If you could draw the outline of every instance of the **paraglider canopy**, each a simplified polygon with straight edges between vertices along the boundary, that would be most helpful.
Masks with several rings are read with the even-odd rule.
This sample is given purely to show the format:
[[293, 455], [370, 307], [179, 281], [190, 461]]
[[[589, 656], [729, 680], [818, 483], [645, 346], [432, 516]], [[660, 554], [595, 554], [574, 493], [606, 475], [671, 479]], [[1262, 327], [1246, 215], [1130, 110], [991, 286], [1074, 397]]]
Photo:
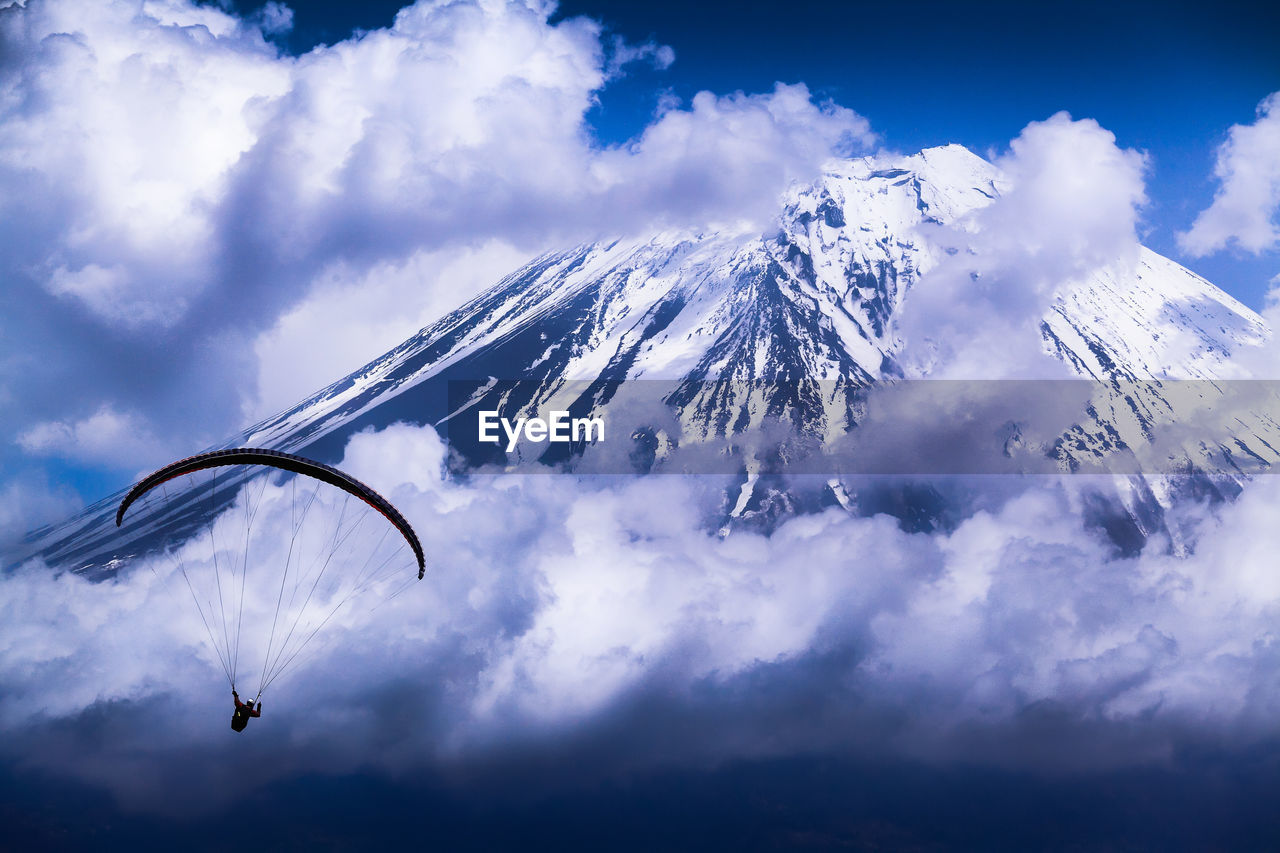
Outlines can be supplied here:
[[333, 467], [299, 456], [269, 449], [236, 448], [203, 453], [177, 461], [154, 472], [138, 483], [123, 499], [116, 515], [116, 526], [121, 526], [127, 509], [142, 495], [165, 482], [196, 471], [222, 466], [245, 465], [264, 465], [311, 477], [339, 488], [363, 501], [387, 518], [406, 540], [414, 553], [419, 569], [418, 578], [423, 579], [425, 572], [425, 559], [422, 547], [416, 534], [401, 514], [388, 502], [368, 486]]

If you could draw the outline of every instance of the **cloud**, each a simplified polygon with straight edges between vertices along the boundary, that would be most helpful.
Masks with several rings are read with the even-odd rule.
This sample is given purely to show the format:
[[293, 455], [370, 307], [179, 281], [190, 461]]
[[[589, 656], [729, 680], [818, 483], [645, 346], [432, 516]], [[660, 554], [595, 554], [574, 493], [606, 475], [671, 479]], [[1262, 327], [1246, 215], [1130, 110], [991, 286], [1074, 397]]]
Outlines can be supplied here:
[[[229, 204], [244, 251], [305, 261], [311, 255], [400, 255], [408, 248], [433, 248], [469, 240], [501, 238], [535, 248], [672, 224], [693, 225], [772, 214], [777, 197], [790, 181], [816, 174], [823, 159], [870, 140], [865, 120], [846, 108], [814, 104], [804, 86], [781, 86], [763, 96], [698, 94], [688, 109], [668, 109], [631, 144], [603, 149], [593, 147], [582, 119], [608, 77], [596, 25], [578, 18], [549, 28], [538, 14], [515, 5], [491, 5], [481, 10], [462, 5], [404, 9], [394, 27], [300, 58], [293, 87], [237, 173], [237, 196]], [[493, 52], [498, 42], [512, 49]]]
[[1197, 216], [1190, 229], [1178, 235], [1179, 246], [1192, 256], [1200, 257], [1225, 248], [1232, 242], [1249, 252], [1258, 253], [1275, 248], [1280, 241], [1280, 228], [1275, 220], [1280, 206], [1280, 91], [1267, 97], [1257, 106], [1257, 118], [1252, 125], [1233, 125], [1228, 132], [1228, 139], [1218, 147], [1214, 171], [1219, 186], [1211, 205]]
[[268, 1], [254, 14], [253, 19], [262, 32], [269, 35], [279, 35], [287, 33], [293, 28], [293, 10], [283, 3], [272, 0]]
[[1270, 333], [1256, 346], [1242, 348], [1235, 353], [1229, 366], [1235, 371], [1235, 375], [1226, 378], [1246, 378], [1266, 380], [1274, 380], [1280, 377], [1280, 340], [1273, 331], [1280, 328], [1280, 274], [1270, 279], [1270, 286], [1264, 296], [1264, 303], [1260, 315]]
[[950, 228], [934, 227], [931, 234], [946, 252], [936, 267], [925, 273], [905, 301], [898, 331], [905, 343], [905, 360], [936, 378], [1001, 378], [1064, 375], [1064, 367], [1041, 351], [1040, 323], [1057, 295], [1077, 280], [1104, 267], [1121, 268], [1136, 261], [1139, 248], [1136, 232], [1139, 210], [1146, 200], [1144, 184], [1145, 155], [1117, 147], [1114, 135], [1091, 119], [1073, 120], [1063, 111], [1044, 121], [1030, 123], [996, 162], [1008, 187], [993, 203], [974, 212]]
[[[248, 733], [259, 785], [301, 774], [441, 772], [466, 777], [544, 754], [554, 767], [545, 784], [638, 768], [702, 766], [735, 759], [820, 753], [994, 766], [1047, 773], [1150, 766], [1195, 743], [1242, 745], [1275, 736], [1272, 637], [1280, 596], [1268, 557], [1278, 545], [1271, 517], [1280, 483], [1262, 476], [1234, 503], [1198, 511], [1192, 555], [1175, 558], [1156, 540], [1137, 557], [1121, 558], [1087, 520], [1091, 482], [1029, 478], [937, 534], [905, 533], [887, 516], [857, 517], [835, 510], [793, 518], [768, 537], [742, 530], [719, 538], [705, 520], [724, 508], [719, 478], [444, 477], [446, 449], [432, 429], [400, 426], [353, 436], [341, 465], [391, 499], [417, 527], [429, 555], [428, 578], [372, 612], [363, 609], [337, 620], [326, 652], [268, 691], [265, 717]], [[229, 783], [222, 676], [191, 608], [164, 597], [187, 592], [161, 582], [173, 565], [162, 558], [103, 584], [33, 566], [2, 579], [6, 632], [0, 648], [0, 718], [8, 758], [109, 788], [130, 808], [174, 812], [213, 809], [246, 791]], [[271, 535], [253, 559], [274, 567], [288, 538]], [[145, 705], [163, 719], [143, 732], [122, 723]], [[255, 518], [264, 531], [289, 516], [266, 500]], [[331, 528], [340, 508], [317, 506], [315, 522]], [[197, 561], [211, 543], [203, 536], [186, 547]]]
[[[2, 83], [9, 95], [0, 124], [0, 179], [8, 190], [21, 186], [29, 195], [8, 198], [0, 212], [7, 239], [6, 261], [59, 296], [78, 300], [96, 317], [142, 326], [171, 323], [185, 312], [192, 298], [214, 283], [216, 224], [211, 215], [226, 188], [227, 172], [255, 140], [251, 103], [283, 93], [288, 85], [287, 67], [256, 31], [215, 7], [173, 2], [139, 4], [114, 1], [105, 3], [37, 2], [4, 10], [0, 24], [6, 56]], [[24, 231], [33, 239], [14, 242], [12, 237]]]
[[16, 442], [29, 454], [52, 456], [96, 466], [105, 466], [134, 471], [143, 466], [153, 466], [172, 458], [177, 450], [157, 438], [150, 426], [142, 416], [133, 412], [120, 412], [104, 405], [91, 415], [76, 421], [54, 421], [37, 423], [19, 435]]
[[476, 248], [419, 251], [401, 262], [384, 262], [367, 269], [353, 269], [340, 261], [318, 276], [310, 293], [255, 339], [254, 350], [258, 367], [255, 397], [244, 397], [244, 420], [252, 422], [284, 410], [358, 366], [383, 355], [389, 341], [402, 341], [461, 303], [483, 291], [529, 259], [527, 254], [495, 239]]
[[[613, 233], [765, 218], [787, 183], [817, 174], [822, 160], [871, 142], [867, 122], [849, 109], [815, 101], [803, 86], [780, 86], [764, 94], [699, 94], [685, 107], [670, 103], [633, 142], [611, 148], [596, 144], [584, 119], [604, 86], [630, 62], [671, 63], [668, 47], [605, 42], [600, 24], [582, 17], [550, 22], [550, 5], [518, 2], [420, 3], [401, 10], [392, 25], [290, 57], [266, 38], [289, 24], [287, 7], [271, 3], [247, 20], [215, 5], [176, 0], [46, 0], [0, 10], [0, 263], [12, 296], [0, 329], [9, 357], [0, 363], [0, 384], [22, 405], [7, 409], [0, 430], [12, 435], [79, 419], [88, 405], [140, 413], [163, 445], [185, 444], [195, 434], [217, 440], [245, 426], [244, 415], [280, 407], [351, 370], [468, 296], [501, 257], [513, 259]], [[317, 340], [337, 342], [323, 358], [303, 355], [302, 326]], [[448, 263], [452, 284], [420, 267], [427, 257]], [[351, 326], [375, 314], [372, 306], [398, 306], [400, 317]], [[290, 382], [283, 375], [304, 359], [315, 363]]]
[[24, 534], [40, 526], [61, 521], [82, 507], [82, 500], [69, 488], [53, 484], [38, 475], [25, 474], [9, 479], [0, 489], [0, 549], [6, 549]]
[[614, 36], [612, 44], [612, 49], [608, 65], [608, 76], [613, 77], [622, 73], [626, 65], [641, 61], [648, 60], [656, 70], [664, 70], [672, 65], [675, 60], [675, 52], [670, 46], [649, 42], [642, 45], [631, 45], [619, 36]]
[[[707, 91], [696, 94], [687, 110], [672, 105], [630, 145], [604, 151], [593, 166], [593, 174], [611, 208], [638, 204], [640, 210], [662, 210], [661, 223], [674, 225], [707, 224], [764, 226], [776, 215], [779, 191], [806, 175], [815, 176], [820, 165], [834, 153], [849, 154], [867, 146], [875, 139], [865, 118], [830, 101], [816, 105], [804, 84], [786, 85], [779, 83], [769, 95], [734, 94], [720, 98]], [[624, 223], [633, 229], [638, 221]]]

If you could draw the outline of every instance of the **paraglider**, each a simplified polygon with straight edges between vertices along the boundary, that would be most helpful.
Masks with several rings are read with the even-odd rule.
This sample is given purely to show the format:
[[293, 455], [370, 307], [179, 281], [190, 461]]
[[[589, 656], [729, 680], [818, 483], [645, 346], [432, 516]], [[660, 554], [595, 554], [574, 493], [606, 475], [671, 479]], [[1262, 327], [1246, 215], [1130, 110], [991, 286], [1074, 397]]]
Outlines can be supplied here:
[[[146, 510], [134, 510], [140, 537], [159, 535], [180, 541], [163, 541], [164, 550], [186, 587], [207, 639], [231, 685], [235, 709], [231, 728], [240, 733], [251, 718], [260, 717], [262, 692], [297, 663], [307, 646], [359, 598], [387, 601], [402, 592], [414, 578], [405, 569], [416, 568], [419, 581], [425, 574], [425, 556], [418, 536], [401, 513], [373, 489], [337, 468], [289, 453], [261, 448], [235, 448], [198, 454], [164, 466], [139, 481], [122, 499], [115, 518], [119, 528], [131, 507], [140, 502]], [[248, 702], [241, 701], [236, 682], [243, 675], [241, 662], [257, 651], [261, 658], [257, 695]]]

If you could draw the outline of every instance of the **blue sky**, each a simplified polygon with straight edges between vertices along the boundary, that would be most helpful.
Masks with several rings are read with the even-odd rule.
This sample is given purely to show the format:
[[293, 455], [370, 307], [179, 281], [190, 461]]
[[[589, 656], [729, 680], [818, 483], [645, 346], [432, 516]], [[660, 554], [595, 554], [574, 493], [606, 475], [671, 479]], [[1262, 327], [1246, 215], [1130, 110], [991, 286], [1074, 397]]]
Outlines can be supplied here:
[[[1261, 795], [1280, 780], [1274, 573], [1280, 478], [1259, 478], [1234, 501], [1188, 508], [1195, 553], [1157, 546], [1117, 555], [1076, 483], [1018, 484], [967, 505], [952, 530], [908, 530], [887, 515], [813, 514], [763, 533], [717, 537], [701, 523], [721, 510], [722, 489], [694, 478], [453, 480], [442, 475], [449, 450], [430, 427], [399, 425], [352, 438], [343, 461], [419, 523], [438, 570], [375, 619], [344, 626], [346, 642], [279, 693], [253, 736], [227, 743], [227, 702], [195, 625], [142, 567], [102, 585], [33, 564], [0, 576], [0, 818], [24, 843], [189, 841], [358, 839], [370, 846], [439, 819], [456, 847], [532, 839], [590, 845], [572, 821], [637, 845], [739, 838], [743, 821], [779, 845], [802, 838], [996, 848], [1049, 832], [1065, 842], [1257, 846], [1276, 829]], [[1056, 227], [1089, 237], [1085, 258], [1133, 243], [1133, 203], [1146, 192], [1137, 230], [1144, 241], [1260, 310], [1280, 263], [1280, 99], [1280, 60], [1280, 11], [1248, 4], [1109, 4], [531, 3], [473, 0], [445, 3], [196, 4], [188, 0], [34, 0], [0, 9], [0, 545], [37, 524], [60, 520], [165, 462], [219, 442], [379, 355], [540, 252], [609, 234], [768, 217], [790, 181], [812, 179], [829, 157], [957, 142], [1005, 164], [1039, 190], [1002, 214], [1037, 239]], [[1094, 154], [1083, 198], [1065, 199], [1051, 164], [1072, 139]], [[1027, 300], [996, 293], [960, 317], [1019, 312]], [[1046, 197], [1068, 215], [1030, 216]]]

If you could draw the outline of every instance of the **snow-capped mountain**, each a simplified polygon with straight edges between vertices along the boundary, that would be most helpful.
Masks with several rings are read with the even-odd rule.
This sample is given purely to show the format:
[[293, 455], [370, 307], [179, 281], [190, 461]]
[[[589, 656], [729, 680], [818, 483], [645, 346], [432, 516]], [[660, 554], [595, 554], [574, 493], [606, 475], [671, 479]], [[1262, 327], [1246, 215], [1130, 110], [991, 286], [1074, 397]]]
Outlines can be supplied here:
[[[352, 431], [402, 420], [446, 427], [463, 407], [534, 413], [553, 406], [581, 412], [608, 412], [624, 381], [653, 380], [685, 444], [761, 428], [776, 419], [824, 443], [856, 431], [868, 390], [902, 377], [896, 320], [915, 287], [949, 252], [929, 235], [935, 226], [963, 229], [966, 218], [1008, 190], [997, 168], [955, 144], [904, 157], [870, 157], [835, 163], [814, 184], [789, 191], [775, 227], [766, 232], [677, 232], [597, 243], [545, 254], [379, 358], [295, 406], [232, 437], [225, 445], [269, 447], [333, 461]], [[1163, 391], [1165, 379], [1220, 379], [1233, 351], [1263, 342], [1270, 334], [1261, 317], [1183, 267], [1144, 248], [1135, 264], [1108, 266], [1063, 287], [1040, 325], [1044, 347], [1078, 377], [1096, 380], [1101, 393], [1065, 435], [1035, 451], [1068, 466], [1151, 440], [1158, 427], [1205, 403], [1203, 389], [1180, 402]], [[98, 562], [132, 537], [109, 522], [115, 496], [63, 524], [31, 535], [27, 552], [58, 563]], [[1244, 453], [1268, 466], [1280, 456], [1280, 424], [1258, 414], [1232, 436]], [[1131, 512], [1173, 499], [1155, 487], [1130, 494]], [[1208, 446], [1193, 464], [1222, 466]]]

